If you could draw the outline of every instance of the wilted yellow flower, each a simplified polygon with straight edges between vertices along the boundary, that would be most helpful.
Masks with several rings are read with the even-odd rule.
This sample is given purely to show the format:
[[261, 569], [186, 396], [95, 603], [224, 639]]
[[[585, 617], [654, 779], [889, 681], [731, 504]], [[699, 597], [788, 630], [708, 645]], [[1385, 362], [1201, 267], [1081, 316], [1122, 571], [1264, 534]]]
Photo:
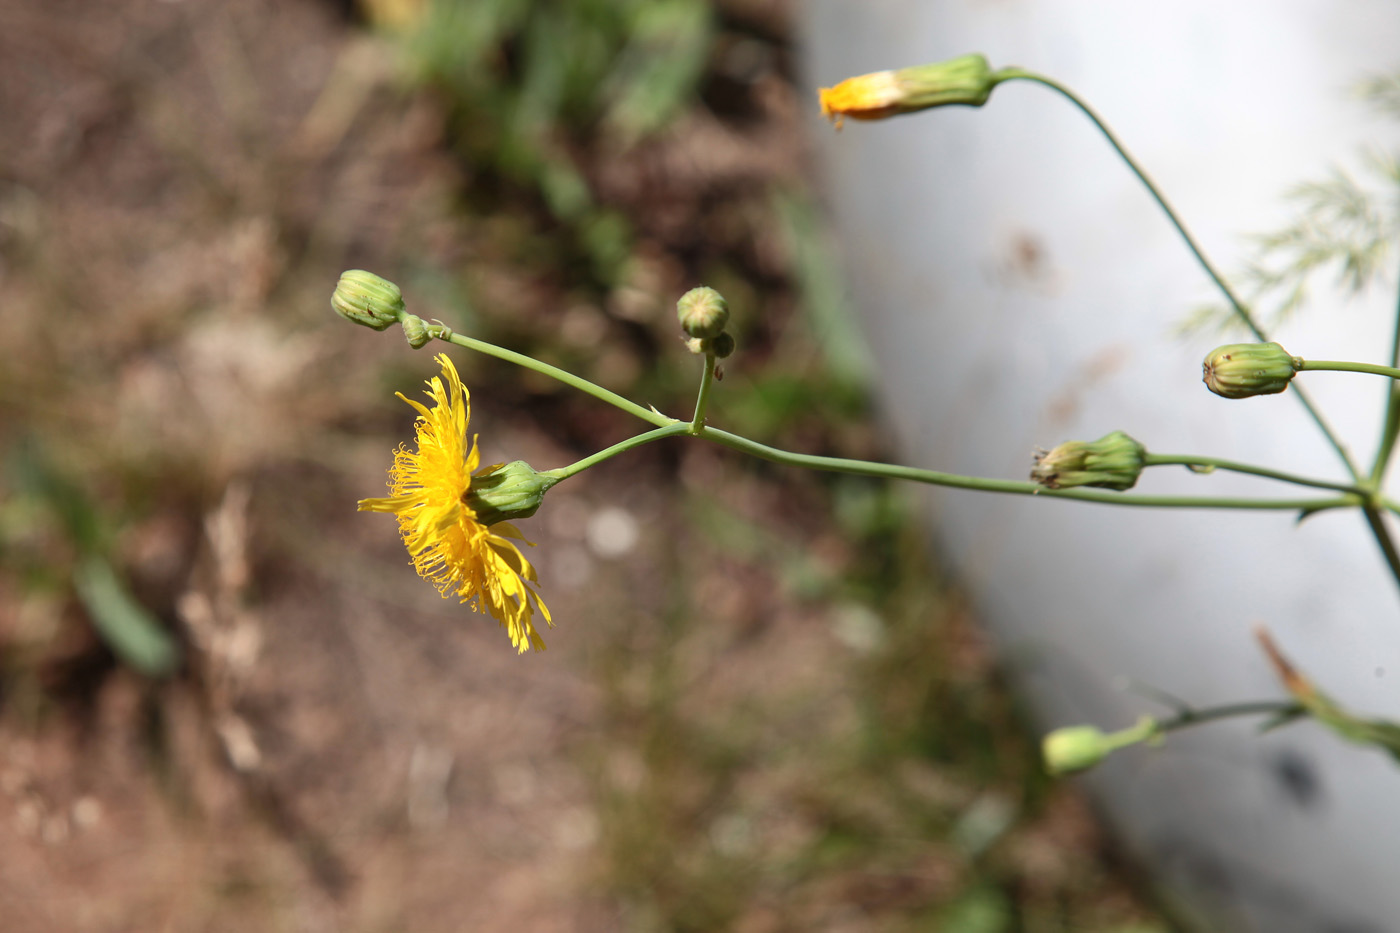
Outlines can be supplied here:
[[833, 87], [819, 89], [819, 101], [823, 115], [833, 120], [839, 129], [844, 116], [865, 120], [880, 120], [891, 116], [947, 105], [981, 106], [985, 103], [999, 78], [992, 73], [985, 58], [977, 53], [942, 62], [906, 68], [895, 71], [882, 71], [846, 79]]
[[475, 436], [468, 440], [469, 396], [448, 356], [437, 355], [447, 386], [437, 376], [427, 382], [432, 409], [398, 394], [420, 413], [415, 424], [417, 451], [399, 446], [390, 473], [390, 497], [360, 500], [359, 510], [395, 513], [401, 534], [418, 573], [435, 584], [445, 598], [454, 589], [461, 599], [498, 620], [519, 652], [546, 647], [531, 622], [536, 609], [551, 626], [549, 610], [530, 585], [537, 582], [536, 572], [511, 539], [525, 540], [509, 521], [485, 525], [468, 502], [473, 479], [480, 457]]
[[902, 88], [893, 71], [883, 71], [845, 79], [831, 88], [819, 88], [819, 102], [823, 115], [836, 121], [839, 127], [841, 118], [848, 116], [866, 120], [881, 119], [901, 112], [898, 105], [903, 96]]

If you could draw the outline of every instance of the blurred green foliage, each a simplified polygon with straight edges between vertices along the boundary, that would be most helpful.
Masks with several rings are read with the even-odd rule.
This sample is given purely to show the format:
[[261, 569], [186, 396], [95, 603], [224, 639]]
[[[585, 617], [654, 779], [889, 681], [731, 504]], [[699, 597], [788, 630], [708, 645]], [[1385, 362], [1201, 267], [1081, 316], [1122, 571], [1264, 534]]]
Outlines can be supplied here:
[[[1285, 194], [1297, 215], [1280, 229], [1251, 237], [1251, 255], [1234, 278], [1243, 286], [1250, 303], [1258, 306], [1270, 328], [1288, 321], [1310, 302], [1312, 285], [1319, 275], [1331, 272], [1340, 291], [1356, 295], [1391, 273], [1392, 245], [1400, 234], [1400, 153], [1374, 148], [1361, 153], [1359, 172], [1333, 165], [1325, 178], [1298, 184]], [[1400, 119], [1400, 74], [1369, 78], [1357, 88], [1357, 93], [1375, 112], [1392, 119]], [[1179, 327], [1184, 332], [1201, 329], [1220, 331], [1244, 330], [1232, 308], [1219, 302], [1197, 307]]]
[[614, 282], [630, 248], [630, 226], [624, 214], [597, 203], [574, 153], [596, 144], [620, 151], [662, 128], [691, 100], [709, 54], [713, 35], [711, 6], [704, 0], [479, 0], [466, 2], [434, 1], [408, 35], [403, 52], [413, 81], [438, 88], [447, 102], [453, 147], [481, 178], [470, 186], [478, 207], [497, 207], [505, 186], [540, 202], [554, 219], [568, 227], [572, 245], [588, 262], [593, 275], [606, 284]]
[[[181, 689], [197, 693], [202, 715], [240, 713], [269, 763], [257, 791], [282, 836], [304, 849], [318, 827], [293, 820], [306, 788], [345, 777], [387, 751], [334, 719], [352, 697], [416, 675], [456, 684], [465, 676], [428, 665], [363, 671], [336, 654], [350, 600], [376, 601], [403, 633], [394, 646], [436, 656], [439, 616], [414, 630], [398, 584], [420, 586], [389, 539], [402, 578], [365, 572], [365, 527], [352, 511], [366, 448], [388, 453], [406, 415], [393, 390], [414, 391], [427, 358], [334, 319], [325, 301], [341, 268], [379, 268], [403, 285], [412, 311], [559, 364], [666, 411], [687, 411], [699, 366], [680, 346], [671, 303], [690, 285], [712, 284], [730, 300], [739, 346], [711, 407], [716, 423], [779, 446], [846, 456], [883, 457], [866, 384], [870, 371], [801, 161], [787, 35], [708, 0], [436, 0], [361, 57], [344, 51], [314, 106], [278, 68], [302, 53], [294, 30], [280, 48], [280, 5], [177, 5], [190, 23], [139, 46], [193, 64], [197, 81], [138, 71], [112, 79], [110, 119], [142, 147], [56, 168], [23, 195], [33, 220], [14, 221], [20, 198], [0, 188], [0, 249], [30, 291], [23, 347], [0, 365], [0, 429], [35, 432], [33, 457], [10, 448], [0, 476], [0, 596], [26, 623], [0, 630], [0, 700], [52, 690], [51, 669], [93, 655], [101, 665], [68, 665], [93, 682], [112, 674], [113, 659], [147, 677], [170, 673], [183, 643], [192, 663], [145, 695], [179, 720]], [[681, 532], [654, 556], [662, 605], [653, 612], [633, 589], [589, 594], [615, 626], [596, 653], [575, 649], [604, 713], [577, 745], [600, 823], [593, 882], [631, 930], [922, 929], [1107, 933], [1146, 913], [1090, 846], [1054, 824], [1088, 825], [1068, 789], [1045, 782], [1018, 712], [955, 594], [934, 574], [910, 491], [848, 476], [801, 474], [727, 455], [697, 458], [658, 444], [608, 468], [632, 494], [659, 489]], [[614, 416], [501, 364], [463, 355], [482, 420], [545, 437], [556, 452], [589, 454], [624, 430]], [[258, 611], [269, 646], [253, 686], [210, 671], [196, 639], [176, 640], [183, 597], [223, 585], [220, 624], [233, 631], [244, 603]], [[210, 583], [239, 562], [218, 554], [208, 524], [233, 479], [249, 481], [258, 533], [240, 537], [252, 578]], [[383, 799], [346, 793], [324, 808], [336, 846], [357, 841], [345, 826], [385, 825]], [[149, 716], [151, 762], [177, 776], [207, 758], [207, 747], [179, 763], [178, 733]], [[133, 218], [95, 200], [58, 215], [64, 192], [113, 193], [152, 212]], [[407, 702], [382, 731], [394, 740], [438, 724]], [[328, 723], [324, 744], [294, 742], [294, 721]], [[365, 875], [377, 874], [390, 830], [369, 839]], [[393, 86], [382, 77], [385, 42], [404, 65]], [[607, 184], [609, 174], [647, 178], [630, 197]], [[718, 146], [721, 169], [688, 170]], [[114, 187], [103, 173], [123, 167], [137, 181]], [[759, 656], [761, 667], [735, 672], [734, 658]], [[203, 42], [197, 55], [182, 48], [186, 28]], [[341, 122], [306, 118], [344, 106]], [[83, 327], [38, 326], [65, 314]], [[227, 110], [207, 99], [262, 102]], [[96, 241], [60, 239], [93, 227]], [[289, 643], [306, 654], [270, 656]]]

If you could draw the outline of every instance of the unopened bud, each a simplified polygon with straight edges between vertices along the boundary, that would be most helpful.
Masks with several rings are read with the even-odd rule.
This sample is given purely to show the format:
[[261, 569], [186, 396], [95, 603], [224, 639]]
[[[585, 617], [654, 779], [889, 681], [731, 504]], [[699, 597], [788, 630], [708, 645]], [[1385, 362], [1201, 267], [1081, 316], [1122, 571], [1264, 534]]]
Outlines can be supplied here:
[[470, 486], [464, 496], [464, 503], [473, 510], [478, 522], [488, 526], [499, 522], [527, 518], [534, 515], [548, 490], [557, 482], [559, 478], [537, 472], [527, 463], [519, 460], [481, 471], [471, 478]]
[[1143, 446], [1124, 432], [1114, 431], [1093, 442], [1072, 441], [1063, 443], [1049, 451], [1038, 454], [1030, 478], [1051, 490], [1084, 486], [1126, 490], [1135, 485], [1144, 467], [1147, 453]]
[[946, 105], [982, 106], [999, 80], [991, 72], [986, 59], [981, 54], [969, 54], [943, 62], [869, 74], [847, 79], [832, 87], [818, 90], [822, 114], [833, 120], [839, 129], [844, 116], [865, 120], [877, 120], [900, 114]]
[[1142, 717], [1134, 727], [1112, 733], [1106, 733], [1092, 725], [1069, 726], [1054, 730], [1042, 740], [1042, 756], [1047, 772], [1053, 775], [1060, 775], [1088, 770], [1098, 764], [1114, 751], [1159, 738], [1161, 733], [1158, 723], [1150, 717]]
[[684, 344], [689, 352], [696, 355], [712, 354], [718, 359], [724, 359], [732, 355], [736, 347], [734, 338], [727, 332], [723, 332], [712, 338], [689, 337], [684, 340]]
[[431, 341], [432, 337], [425, 322], [414, 314], [404, 314], [401, 321], [403, 331], [409, 345], [414, 349], [421, 348]]
[[398, 321], [405, 308], [399, 286], [365, 270], [349, 270], [342, 273], [330, 303], [336, 312], [346, 319], [381, 331]]
[[723, 332], [711, 339], [711, 351], [717, 359], [724, 359], [729, 357], [734, 351], [736, 347], [735, 339], [727, 332]]
[[1088, 770], [1102, 761], [1112, 750], [1103, 731], [1097, 727], [1089, 725], [1058, 728], [1045, 736], [1042, 742], [1042, 755], [1047, 773], [1058, 775]]
[[1237, 399], [1283, 392], [1303, 363], [1302, 359], [1290, 355], [1280, 344], [1264, 343], [1224, 345], [1214, 350], [1205, 359], [1203, 365], [1203, 381], [1212, 392], [1223, 397]]
[[721, 294], [713, 288], [699, 287], [686, 292], [677, 303], [678, 318], [683, 329], [690, 337], [701, 338], [712, 338], [722, 333], [729, 319], [727, 303]]

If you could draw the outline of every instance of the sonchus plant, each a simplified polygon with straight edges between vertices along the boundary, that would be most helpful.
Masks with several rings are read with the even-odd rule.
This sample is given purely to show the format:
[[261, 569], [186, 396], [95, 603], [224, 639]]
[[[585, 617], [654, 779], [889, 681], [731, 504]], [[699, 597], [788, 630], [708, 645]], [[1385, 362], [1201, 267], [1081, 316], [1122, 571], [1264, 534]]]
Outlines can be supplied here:
[[[788, 466], [981, 491], [1134, 507], [1293, 511], [1303, 517], [1323, 510], [1358, 509], [1399, 585], [1400, 554], [1381, 515], [1400, 511], [1380, 486], [1400, 432], [1400, 321], [1388, 364], [1307, 360], [1271, 341], [1253, 312], [1211, 262], [1164, 195], [1095, 111], [1063, 84], [1022, 68], [992, 69], [982, 55], [966, 55], [951, 61], [853, 77], [818, 92], [819, 108], [839, 126], [842, 119], [877, 120], [954, 105], [982, 107], [1000, 84], [1016, 80], [1042, 85], [1062, 96], [1086, 115], [1153, 198], [1253, 341], [1220, 346], [1204, 357], [1204, 383], [1215, 394], [1231, 401], [1287, 392], [1299, 401], [1345, 467], [1348, 479], [1335, 481], [1204, 455], [1152, 453], [1136, 439], [1117, 429], [1094, 441], [1067, 441], [1037, 455], [1029, 481], [963, 475], [901, 465], [812, 455], [779, 449], [711, 425], [707, 413], [720, 363], [736, 350], [726, 299], [711, 287], [694, 288], [677, 301], [678, 322], [689, 350], [701, 360], [695, 408], [688, 418], [672, 417], [618, 395], [565, 370], [409, 314], [399, 287], [372, 273], [356, 269], [343, 274], [331, 305], [346, 320], [382, 331], [397, 322], [415, 350], [435, 340], [503, 359], [559, 381], [637, 418], [648, 427], [626, 440], [563, 467], [540, 471], [521, 461], [482, 467], [475, 436], [469, 434], [469, 393], [446, 354], [436, 356], [442, 374], [427, 381], [432, 408], [405, 398], [417, 411], [415, 451], [400, 446], [390, 469], [389, 496], [360, 501], [361, 510], [393, 513], [416, 570], [440, 589], [498, 620], [519, 652], [544, 648], [535, 619], [554, 624], [538, 591], [535, 571], [518, 546], [525, 538], [512, 522], [535, 514], [551, 486], [638, 446], [670, 439], [696, 439]], [[1173, 730], [1235, 716], [1264, 716], [1266, 728], [1309, 716], [1348, 738], [1395, 752], [1400, 726], [1354, 716], [1311, 685], [1265, 637], [1263, 643], [1293, 697], [1202, 708], [1177, 703], [1174, 715], [1108, 733], [1088, 724], [1056, 730], [1044, 740], [1045, 765], [1055, 774], [1085, 771], [1119, 748], [1160, 741]], [[1377, 453], [1368, 470], [1354, 462], [1301, 384], [1301, 375], [1314, 369], [1374, 374], [1393, 381]], [[1146, 469], [1183, 465], [1195, 473], [1234, 472], [1302, 487], [1306, 494], [1285, 497], [1152, 495], [1131, 492]], [[1395, 237], [1395, 223], [1389, 224], [1383, 244], [1373, 235], [1364, 251], [1371, 260]]]

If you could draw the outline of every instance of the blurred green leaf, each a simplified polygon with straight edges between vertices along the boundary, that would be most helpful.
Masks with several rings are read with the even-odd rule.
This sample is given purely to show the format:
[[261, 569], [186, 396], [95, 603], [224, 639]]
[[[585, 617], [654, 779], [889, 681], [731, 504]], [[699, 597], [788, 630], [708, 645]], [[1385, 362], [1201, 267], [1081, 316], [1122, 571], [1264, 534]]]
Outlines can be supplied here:
[[31, 438], [17, 445], [7, 463], [7, 472], [13, 475], [16, 490], [21, 496], [43, 501], [58, 518], [65, 532], [79, 550], [89, 550], [99, 547], [102, 531], [100, 517], [81, 488], [66, 475], [55, 467], [37, 439]]
[[602, 89], [613, 97], [606, 119], [628, 145], [661, 128], [677, 114], [692, 94], [706, 63], [713, 36], [712, 16], [709, 4], [700, 0], [656, 0], [641, 6], [634, 17], [627, 42]]
[[943, 913], [942, 921], [936, 928], [949, 933], [1000, 933], [1013, 928], [1013, 913], [1005, 895], [998, 889], [990, 887], [977, 887], [966, 892], [949, 906]]
[[852, 316], [839, 263], [822, 236], [827, 227], [810, 198], [791, 191], [777, 191], [773, 197], [774, 211], [792, 258], [804, 306], [833, 376], [852, 388], [863, 388], [868, 385], [873, 367], [868, 347]]
[[74, 573], [74, 583], [78, 596], [88, 612], [99, 635], [121, 661], [144, 675], [157, 678], [169, 676], [178, 668], [180, 656], [179, 648], [173, 638], [143, 606], [137, 602], [105, 558], [89, 554], [81, 560]]

